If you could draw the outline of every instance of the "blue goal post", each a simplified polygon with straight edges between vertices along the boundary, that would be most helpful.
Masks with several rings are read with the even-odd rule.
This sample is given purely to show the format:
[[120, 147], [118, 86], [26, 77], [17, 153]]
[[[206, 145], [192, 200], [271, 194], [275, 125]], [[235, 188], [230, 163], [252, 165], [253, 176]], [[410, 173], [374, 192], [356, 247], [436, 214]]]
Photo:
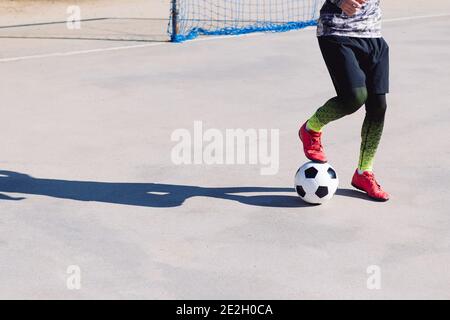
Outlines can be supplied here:
[[257, 32], [282, 32], [316, 25], [320, 7], [325, 0], [171, 0], [171, 17], [169, 25], [169, 32], [172, 42], [180, 42], [195, 38], [200, 35], [236, 35]]

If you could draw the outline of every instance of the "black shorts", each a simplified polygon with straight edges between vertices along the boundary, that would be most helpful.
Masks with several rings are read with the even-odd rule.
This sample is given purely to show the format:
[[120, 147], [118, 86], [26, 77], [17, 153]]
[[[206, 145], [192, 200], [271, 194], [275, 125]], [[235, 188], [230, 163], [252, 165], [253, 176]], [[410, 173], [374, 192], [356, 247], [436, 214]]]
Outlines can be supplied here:
[[321, 51], [336, 90], [338, 95], [346, 95], [350, 93], [353, 88], [366, 87], [369, 94], [385, 94], [389, 92], [389, 48], [386, 42], [383, 38], [362, 38], [339, 36], [322, 36], [318, 38]]

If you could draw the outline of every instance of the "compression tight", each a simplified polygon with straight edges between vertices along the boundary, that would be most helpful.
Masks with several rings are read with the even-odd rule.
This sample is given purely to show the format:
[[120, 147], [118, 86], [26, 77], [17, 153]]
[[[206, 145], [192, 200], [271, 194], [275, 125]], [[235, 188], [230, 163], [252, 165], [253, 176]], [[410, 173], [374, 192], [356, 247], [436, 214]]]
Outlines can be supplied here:
[[364, 87], [353, 89], [350, 94], [343, 96], [339, 95], [327, 101], [323, 106], [318, 109], [312, 117], [308, 120], [307, 125], [308, 129], [318, 132], [320, 132], [324, 126], [331, 122], [353, 113], [360, 109], [362, 105], [364, 105], [368, 97], [367, 89]]
[[383, 129], [386, 109], [387, 107], [385, 94], [368, 94], [365, 87], [353, 89], [351, 93], [345, 96], [338, 96], [329, 100], [321, 107], [317, 111], [307, 122], [307, 128], [314, 131], [320, 132], [324, 126], [331, 122], [353, 113], [361, 108], [365, 103], [366, 114], [362, 128], [361, 135], [361, 143], [358, 169], [362, 171], [372, 171], [374, 158], [380, 141]]
[[384, 125], [385, 115], [387, 107], [386, 98], [386, 94], [381, 94], [377, 95], [369, 95], [365, 105], [366, 109], [366, 113], [361, 132], [361, 138], [362, 138], [360, 150], [360, 155], [358, 167], [359, 171], [372, 171], [374, 158], [382, 135]]

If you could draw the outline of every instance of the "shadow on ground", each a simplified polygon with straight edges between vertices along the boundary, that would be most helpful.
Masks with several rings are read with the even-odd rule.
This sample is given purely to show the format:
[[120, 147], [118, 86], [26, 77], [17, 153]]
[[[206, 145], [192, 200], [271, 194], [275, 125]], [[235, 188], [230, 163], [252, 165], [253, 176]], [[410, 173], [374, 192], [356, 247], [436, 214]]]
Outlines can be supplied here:
[[[208, 197], [235, 201], [246, 205], [287, 208], [292, 207], [311, 207], [294, 194], [294, 188], [272, 187], [205, 187], [152, 183], [120, 183], [77, 181], [35, 178], [25, 174], [8, 171], [0, 171], [0, 192], [47, 196], [57, 198], [81, 201], [88, 201], [127, 205], [158, 208], [179, 207], [188, 199], [194, 197]], [[342, 189], [337, 191], [337, 195], [366, 199], [363, 193], [348, 189]], [[23, 197], [12, 197], [0, 193], [0, 200], [23, 200]], [[292, 191], [293, 195], [278, 195], [272, 193], [283, 193]], [[250, 193], [259, 193], [256, 195], [247, 195]]]

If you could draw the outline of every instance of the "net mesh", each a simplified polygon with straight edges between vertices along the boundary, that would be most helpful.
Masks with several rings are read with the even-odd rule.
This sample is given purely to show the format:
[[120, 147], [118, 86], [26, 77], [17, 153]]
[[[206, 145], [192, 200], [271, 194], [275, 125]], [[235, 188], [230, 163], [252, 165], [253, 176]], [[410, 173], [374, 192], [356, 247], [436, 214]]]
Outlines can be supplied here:
[[177, 0], [176, 5], [172, 9], [172, 16], [176, 12], [176, 20], [172, 19], [169, 25], [169, 31], [172, 41], [176, 42], [180, 42], [194, 38], [200, 35], [234, 35], [255, 32], [269, 31], [274, 32], [282, 32], [314, 25], [315, 26], [319, 11], [319, 7], [323, 2], [323, 0]]

